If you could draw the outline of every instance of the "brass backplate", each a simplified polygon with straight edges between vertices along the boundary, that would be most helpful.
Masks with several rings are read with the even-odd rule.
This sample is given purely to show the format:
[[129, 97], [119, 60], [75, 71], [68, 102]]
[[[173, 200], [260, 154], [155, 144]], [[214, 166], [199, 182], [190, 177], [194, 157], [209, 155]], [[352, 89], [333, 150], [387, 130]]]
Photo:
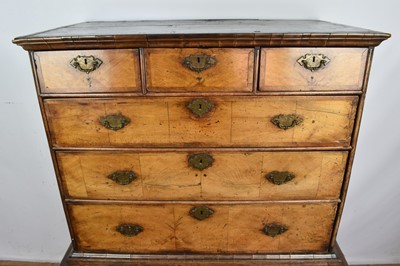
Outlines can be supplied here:
[[282, 129], [287, 130], [287, 129], [295, 127], [297, 125], [298, 125], [303, 122], [303, 119], [300, 117], [294, 114], [280, 114], [273, 117], [272, 116], [271, 122], [276, 126]]
[[300, 65], [307, 69], [311, 71], [315, 71], [327, 65], [330, 61], [330, 59], [326, 56], [322, 54], [306, 54], [302, 56], [296, 61], [300, 64]]
[[202, 98], [197, 98], [195, 99], [194, 99], [187, 104], [187, 108], [198, 118], [202, 118], [208, 114], [214, 107], [214, 104], [206, 99]]
[[137, 178], [136, 174], [132, 171], [117, 171], [108, 176], [108, 178], [112, 180], [116, 183], [120, 185], [125, 185], [129, 184]]
[[189, 212], [190, 215], [196, 219], [201, 221], [202, 220], [209, 218], [214, 212], [214, 211], [206, 206], [195, 206], [197, 207], [193, 207]]
[[212, 156], [206, 153], [201, 153], [197, 154], [193, 154], [188, 157], [188, 162], [191, 167], [200, 171], [205, 169], [209, 167], [213, 164], [214, 160]]
[[120, 114], [111, 114], [113, 115], [108, 115], [104, 117], [100, 118], [100, 123], [105, 127], [114, 131], [122, 129], [124, 127], [129, 124], [130, 120], [129, 118]]
[[116, 230], [123, 235], [128, 237], [132, 237], [137, 235], [142, 232], [144, 230], [142, 226], [134, 224], [121, 224], [117, 226]]
[[70, 65], [80, 71], [87, 73], [87, 74], [97, 69], [101, 66], [103, 62], [101, 59], [97, 58], [92, 55], [88, 56], [82, 56], [78, 55], [78, 56], [74, 58], [70, 61]]
[[273, 224], [268, 224], [264, 226], [261, 230], [263, 233], [271, 237], [276, 237], [276, 236], [281, 234], [287, 231], [289, 229], [285, 226], [277, 223], [271, 223]]
[[201, 72], [213, 66], [217, 63], [217, 61], [215, 57], [205, 54], [195, 54], [185, 57], [182, 63], [183, 65], [193, 71], [197, 72]]
[[274, 184], [279, 185], [285, 184], [286, 183], [293, 179], [295, 176], [294, 174], [287, 171], [272, 171], [266, 175], [267, 180], [268, 180]]

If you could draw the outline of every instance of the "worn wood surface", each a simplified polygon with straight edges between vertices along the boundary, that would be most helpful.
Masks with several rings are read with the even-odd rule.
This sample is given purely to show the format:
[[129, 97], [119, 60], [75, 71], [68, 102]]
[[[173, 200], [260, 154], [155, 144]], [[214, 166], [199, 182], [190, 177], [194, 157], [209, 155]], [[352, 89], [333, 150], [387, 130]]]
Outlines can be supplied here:
[[[34, 53], [35, 63], [38, 69], [40, 88], [41, 93], [72, 93], [117, 92], [141, 92], [140, 71], [138, 53], [137, 49], [117, 49], [113, 50], [89, 50], [38, 52]], [[79, 55], [82, 56], [94, 56], [103, 62], [99, 68], [87, 74], [74, 68], [70, 65], [70, 61]]]
[[[341, 260], [337, 259], [321, 260], [248, 260], [216, 260], [212, 261], [208, 260], [197, 261], [189, 260], [184, 261], [178, 260], [166, 260], [162, 261], [158, 260], [121, 260], [89, 259], [70, 259], [67, 264], [69, 266], [130, 266], [178, 266], [290, 266], [294, 265], [303, 266], [344, 266]], [[378, 266], [390, 266], [388, 265], [375, 265]]]
[[[252, 91], [253, 81], [254, 49], [191, 49], [145, 49], [146, 56], [147, 88], [149, 92], [214, 92], [245, 91]], [[200, 72], [193, 71], [183, 64], [184, 59], [191, 55], [206, 55], [215, 58], [216, 62], [214, 66]]]
[[[348, 146], [353, 128], [354, 119], [358, 97], [354, 96], [335, 96], [307, 97], [301, 96], [279, 97], [229, 97], [224, 98], [212, 97], [207, 98], [214, 104], [213, 109], [203, 118], [196, 118], [186, 106], [194, 98], [152, 98], [130, 99], [83, 99], [45, 100], [45, 108], [54, 147], [113, 147], [156, 146], [185, 146], [198, 147], [205, 146], [228, 147], [237, 146], [242, 147], [279, 146], [283, 147], [296, 146]], [[128, 117], [132, 121], [122, 129], [116, 131], [108, 129], [101, 125], [99, 121], [102, 117], [113, 114], [121, 114]], [[277, 127], [271, 121], [272, 117], [281, 114], [296, 114], [302, 118], [303, 122], [293, 128], [286, 130]]]
[[[260, 91], [323, 91], [328, 90], [332, 91], [337, 90], [361, 90], [363, 79], [368, 49], [362, 48], [266, 48], [261, 50], [260, 75]], [[314, 71], [310, 71], [299, 64], [296, 60], [307, 54], [322, 54], [328, 57], [330, 61], [326, 66]]]
[[[67, 198], [95, 199], [160, 200], [263, 200], [328, 199], [335, 199], [339, 197], [345, 167], [347, 159], [347, 152], [256, 152], [252, 153], [232, 152], [209, 152], [214, 160], [212, 166], [201, 171], [193, 168], [188, 164], [188, 156], [194, 152], [137, 153], [99, 152], [57, 152], [57, 159], [60, 173]], [[267, 180], [264, 176], [273, 171], [289, 171], [295, 175], [294, 179], [285, 184], [277, 185]], [[120, 185], [107, 177], [115, 171], [133, 171], [138, 177], [133, 182], [127, 185]]]
[[[194, 252], [223, 253], [231, 252], [256, 253], [326, 252], [328, 247], [334, 218], [336, 211], [336, 203], [314, 204], [253, 204], [241, 205], [239, 201], [236, 205], [206, 205], [215, 212], [211, 217], [201, 221], [195, 219], [188, 214], [190, 209], [195, 206], [201, 205], [201, 203], [186, 204], [136, 205], [69, 205], [78, 251], [93, 251], [149, 253], [193, 251]], [[117, 225], [131, 223], [139, 225], [144, 228], [143, 232], [134, 237], [127, 237], [116, 231]], [[275, 237], [266, 236], [261, 230], [265, 225], [272, 223], [279, 223], [287, 226], [288, 230], [284, 233]]]
[[391, 36], [387, 33], [379, 32], [317, 20], [184, 20], [174, 21], [132, 21], [106, 22], [102, 21], [81, 23], [35, 34], [15, 38], [13, 42], [28, 50], [70, 49], [99, 48], [128, 48], [151, 47], [249, 47], [259, 46], [263, 47], [270, 46], [274, 47], [281, 46], [285, 47], [302, 46], [314, 47], [321, 46], [348, 46], [361, 47], [376, 46]]

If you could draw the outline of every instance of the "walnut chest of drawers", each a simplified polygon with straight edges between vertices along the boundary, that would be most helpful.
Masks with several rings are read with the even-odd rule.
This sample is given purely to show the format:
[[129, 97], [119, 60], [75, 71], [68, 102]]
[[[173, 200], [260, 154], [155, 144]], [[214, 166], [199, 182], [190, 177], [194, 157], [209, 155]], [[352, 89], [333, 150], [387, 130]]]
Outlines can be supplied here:
[[323, 261], [340, 265], [333, 248], [349, 180], [374, 48], [391, 35], [384, 33], [318, 21], [213, 20], [209, 21], [171, 21], [87, 22], [17, 38], [13, 41], [29, 51], [41, 109], [72, 240], [72, 247], [64, 262], [69, 265], [103, 264], [112, 265], [267, 265], [278, 262], [300, 262], [306, 260], [310, 264]]

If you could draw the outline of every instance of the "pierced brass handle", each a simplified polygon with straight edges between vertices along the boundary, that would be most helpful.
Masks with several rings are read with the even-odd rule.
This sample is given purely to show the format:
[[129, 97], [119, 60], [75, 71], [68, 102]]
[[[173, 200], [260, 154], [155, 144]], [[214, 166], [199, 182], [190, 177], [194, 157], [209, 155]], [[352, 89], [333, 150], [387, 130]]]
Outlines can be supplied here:
[[294, 114], [281, 114], [274, 116], [271, 120], [271, 122], [276, 126], [282, 129], [286, 130], [300, 124], [303, 120], [302, 118]]
[[211, 166], [214, 161], [213, 157], [210, 155], [206, 153], [201, 153], [197, 154], [193, 154], [189, 156], [188, 161], [189, 165], [193, 168], [201, 171]]
[[202, 98], [196, 98], [187, 104], [187, 107], [196, 117], [201, 118], [202, 118], [212, 110], [214, 106], [214, 104], [206, 99]]
[[89, 56], [82, 56], [78, 55], [78, 56], [74, 58], [70, 61], [70, 65], [80, 71], [87, 73], [87, 74], [97, 69], [101, 66], [103, 62], [102, 60], [91, 55]]
[[300, 65], [309, 70], [313, 72], [327, 65], [330, 61], [330, 59], [326, 56], [322, 54], [306, 54], [302, 56], [297, 60], [297, 61]]
[[194, 218], [201, 221], [202, 220], [209, 218], [214, 212], [214, 211], [206, 206], [195, 206], [197, 207], [193, 207], [189, 212], [190, 215]]
[[204, 54], [194, 54], [186, 57], [184, 59], [182, 63], [183, 65], [191, 70], [199, 73], [215, 65], [217, 62], [216, 58], [212, 56]]
[[112, 180], [116, 183], [120, 185], [125, 185], [129, 184], [137, 178], [136, 174], [132, 171], [116, 171], [108, 176], [108, 178]]
[[268, 224], [264, 226], [261, 230], [263, 233], [271, 237], [276, 237], [276, 236], [281, 234], [287, 231], [289, 229], [285, 226], [280, 224], [274, 223], [270, 224]]
[[132, 237], [135, 236], [144, 231], [143, 227], [139, 225], [133, 224], [121, 224], [116, 227], [116, 230], [123, 235], [128, 237]]
[[277, 185], [281, 185], [286, 183], [293, 179], [295, 176], [294, 174], [287, 171], [272, 171], [265, 176], [270, 182]]
[[122, 129], [124, 127], [129, 124], [130, 120], [129, 118], [120, 114], [111, 114], [113, 115], [108, 115], [104, 117], [100, 118], [100, 123], [105, 127], [114, 131]]

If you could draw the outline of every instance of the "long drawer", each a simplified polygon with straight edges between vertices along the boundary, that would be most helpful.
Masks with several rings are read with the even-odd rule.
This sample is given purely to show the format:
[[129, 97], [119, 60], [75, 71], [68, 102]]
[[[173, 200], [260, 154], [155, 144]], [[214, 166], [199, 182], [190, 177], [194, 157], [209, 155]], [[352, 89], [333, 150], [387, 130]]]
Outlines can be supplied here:
[[110, 99], [44, 99], [44, 105], [54, 147], [106, 147], [185, 146], [196, 147], [200, 146], [229, 147], [268, 147], [279, 146], [283, 147], [310, 146], [348, 146], [350, 142], [358, 100], [357, 96], [259, 96], [255, 97], [215, 97], [203, 98], [169, 97]]
[[285, 200], [308, 199], [338, 199], [340, 191], [348, 152], [255, 152], [251, 153], [235, 152], [209, 152], [205, 153], [183, 152], [140, 152], [136, 153], [112, 152], [57, 152], [57, 159], [64, 188], [67, 198], [100, 199], [153, 200]]
[[110, 205], [68, 205], [72, 221], [72, 226], [78, 251], [85, 252], [151, 253], [178, 252], [239, 253], [270, 253], [327, 252], [337, 205], [333, 203], [316, 204], [290, 203], [275, 204], [271, 203], [255, 204], [243, 204], [239, 202], [234, 205], [224, 204], [207, 205], [191, 204], [160, 204], [124, 205], [120, 204]]

